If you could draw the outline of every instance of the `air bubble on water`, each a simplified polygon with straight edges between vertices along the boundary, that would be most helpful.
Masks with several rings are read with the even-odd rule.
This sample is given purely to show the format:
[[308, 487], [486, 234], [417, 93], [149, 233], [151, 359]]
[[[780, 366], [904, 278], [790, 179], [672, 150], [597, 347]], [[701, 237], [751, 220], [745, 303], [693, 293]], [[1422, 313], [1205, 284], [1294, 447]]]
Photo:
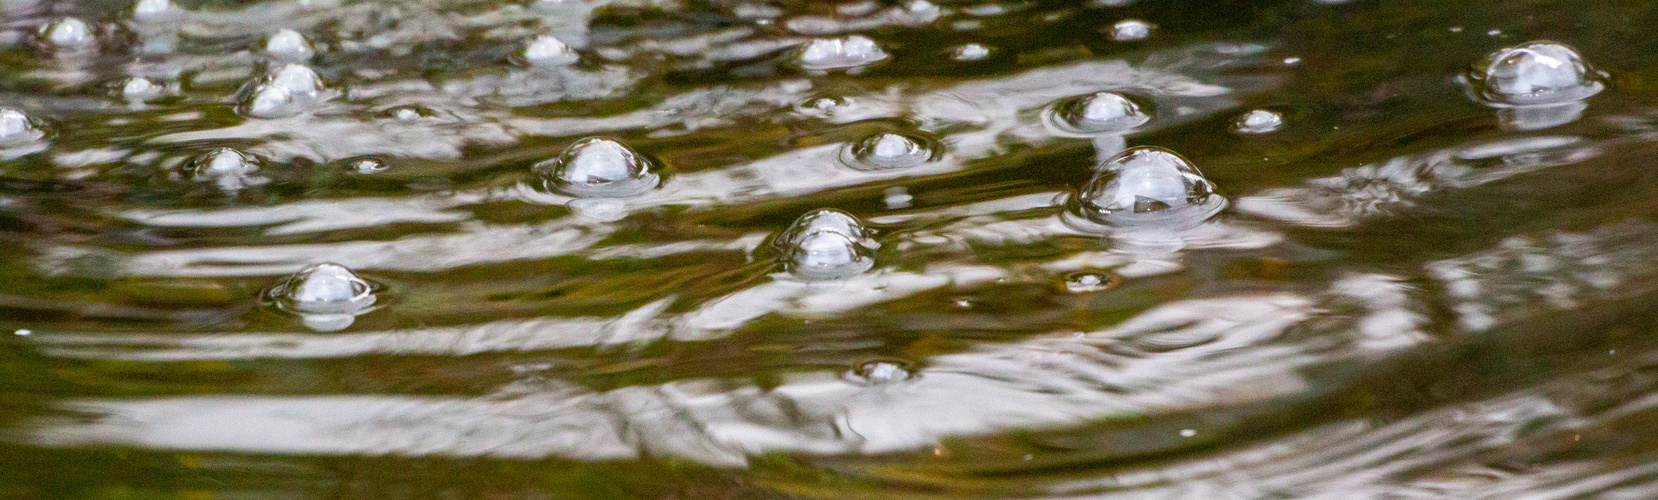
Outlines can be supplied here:
[[1142, 20], [1134, 19], [1128, 19], [1117, 22], [1110, 29], [1110, 35], [1113, 40], [1121, 42], [1144, 40], [1149, 37], [1155, 26]]
[[812, 70], [828, 70], [858, 68], [887, 59], [889, 55], [872, 39], [859, 35], [851, 35], [843, 38], [816, 39], [809, 42], [797, 52], [798, 63], [801, 68]]
[[913, 377], [911, 369], [903, 363], [888, 361], [868, 361], [860, 364], [851, 370], [848, 377], [853, 381], [872, 386], [891, 384], [906, 381]]
[[1095, 176], [1080, 189], [1077, 195], [1077, 208], [1082, 216], [1091, 221], [1111, 225], [1123, 225], [1160, 222], [1169, 217], [1181, 217], [1196, 221], [1205, 220], [1225, 206], [1225, 199], [1214, 193], [1214, 187], [1194, 165], [1174, 152], [1156, 146], [1141, 146], [1125, 150], [1098, 167]]
[[1233, 123], [1233, 130], [1239, 133], [1248, 134], [1263, 134], [1278, 131], [1283, 125], [1283, 114], [1271, 110], [1257, 109], [1245, 113], [1236, 118]]
[[325, 89], [319, 76], [309, 67], [298, 64], [286, 64], [261, 77], [243, 90], [237, 111], [244, 115], [256, 118], [278, 118], [296, 115], [323, 100]]
[[378, 299], [375, 295], [376, 286], [342, 265], [331, 263], [320, 263], [306, 266], [269, 291], [268, 295], [279, 309], [299, 316], [305, 325], [317, 331], [338, 331], [350, 326], [358, 315], [368, 312]]
[[314, 54], [314, 50], [309, 42], [298, 32], [288, 29], [284, 29], [271, 36], [265, 46], [265, 52], [274, 59], [289, 62], [303, 62], [309, 60]]
[[161, 97], [165, 91], [164, 86], [147, 78], [141, 77], [133, 77], [126, 80], [121, 87], [121, 98], [127, 102], [136, 104], [141, 103]]
[[1466, 78], [1476, 97], [1488, 104], [1499, 106], [1530, 106], [1566, 104], [1582, 100], [1598, 93], [1604, 88], [1604, 75], [1588, 64], [1575, 48], [1553, 41], [1534, 41], [1494, 51], [1476, 63]]
[[1149, 122], [1151, 117], [1140, 105], [1126, 96], [1113, 92], [1099, 92], [1093, 94], [1061, 100], [1044, 111], [1046, 122], [1057, 132], [1069, 135], [1119, 134], [1128, 132]]
[[619, 141], [602, 137], [590, 137], [579, 140], [568, 147], [555, 158], [535, 164], [533, 170], [545, 178], [549, 188], [572, 196], [588, 198], [614, 198], [638, 195], [657, 187], [661, 180], [652, 161]]
[[383, 161], [372, 158], [363, 158], [352, 162], [351, 167], [354, 172], [358, 174], [365, 175], [373, 174], [385, 171], [388, 167]]
[[842, 163], [855, 169], [867, 171], [897, 169], [917, 166], [933, 160], [937, 155], [936, 147], [930, 140], [903, 134], [888, 132], [882, 132], [865, 138], [849, 145], [843, 149], [841, 156]]
[[902, 186], [894, 186], [883, 191], [883, 203], [890, 209], [896, 210], [910, 207], [914, 197]]
[[82, 20], [71, 17], [66, 17], [42, 26], [37, 33], [42, 43], [53, 49], [69, 51], [76, 51], [90, 48], [96, 41], [91, 27]]
[[938, 20], [942, 15], [942, 9], [937, 5], [926, 0], [913, 0], [891, 10], [890, 16], [895, 23], [906, 26], [915, 27], [928, 25]]
[[32, 330], [26, 329], [18, 329], [13, 332], [15, 336], [29, 336], [33, 334]]
[[46, 134], [41, 124], [30, 116], [18, 110], [7, 108], [0, 108], [0, 147], [9, 147], [36, 142], [44, 138]]
[[580, 55], [569, 45], [562, 40], [552, 35], [541, 35], [531, 40], [525, 47], [521, 54], [525, 62], [533, 66], [546, 67], [567, 66], [580, 61]]
[[955, 60], [960, 61], [975, 61], [987, 58], [991, 55], [991, 49], [983, 45], [975, 43], [969, 43], [955, 47], [950, 50], [950, 57]]
[[255, 160], [234, 149], [223, 148], [197, 156], [186, 167], [195, 180], [214, 183], [226, 191], [236, 191], [246, 187], [263, 184], [266, 180], [257, 176], [258, 164]]
[[139, 0], [134, 4], [133, 13], [133, 17], [140, 20], [152, 20], [167, 17], [175, 12], [175, 8], [170, 0]]
[[1076, 272], [1065, 276], [1065, 289], [1072, 293], [1090, 293], [1102, 291], [1115, 287], [1121, 279], [1116, 275], [1111, 273], [1095, 272]]
[[817, 209], [802, 216], [774, 240], [774, 244], [784, 256], [787, 270], [799, 277], [809, 279], [837, 279], [851, 277], [871, 269], [874, 265], [875, 253], [879, 246], [863, 223], [848, 213], [832, 209]]

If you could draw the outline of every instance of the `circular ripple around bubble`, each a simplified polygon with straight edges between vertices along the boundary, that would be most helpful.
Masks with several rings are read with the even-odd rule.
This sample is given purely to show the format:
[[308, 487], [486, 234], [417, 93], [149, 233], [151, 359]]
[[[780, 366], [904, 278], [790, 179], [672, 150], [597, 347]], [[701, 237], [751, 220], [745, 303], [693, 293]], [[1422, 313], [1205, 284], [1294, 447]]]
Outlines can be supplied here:
[[774, 245], [783, 255], [787, 270], [796, 276], [807, 279], [837, 279], [851, 277], [873, 268], [879, 244], [873, 238], [873, 233], [856, 216], [835, 209], [818, 209], [801, 216], [774, 240]]
[[1225, 199], [1214, 192], [1215, 188], [1196, 167], [1176, 153], [1156, 146], [1141, 146], [1128, 149], [1110, 158], [1097, 168], [1094, 176], [1077, 192], [1075, 209], [1082, 217], [1093, 222], [1110, 225], [1158, 224], [1177, 219], [1201, 222], [1225, 207]]
[[1061, 135], [1085, 137], [1109, 134], [1121, 134], [1131, 132], [1149, 122], [1151, 118], [1147, 108], [1132, 98], [1116, 92], [1100, 92], [1092, 94], [1073, 97], [1056, 102], [1044, 110], [1044, 121], [1051, 130]]
[[601, 137], [590, 137], [579, 140], [566, 148], [559, 156], [536, 164], [531, 169], [544, 178], [549, 189], [572, 196], [587, 198], [614, 198], [634, 196], [654, 189], [662, 183], [656, 163], [617, 140]]

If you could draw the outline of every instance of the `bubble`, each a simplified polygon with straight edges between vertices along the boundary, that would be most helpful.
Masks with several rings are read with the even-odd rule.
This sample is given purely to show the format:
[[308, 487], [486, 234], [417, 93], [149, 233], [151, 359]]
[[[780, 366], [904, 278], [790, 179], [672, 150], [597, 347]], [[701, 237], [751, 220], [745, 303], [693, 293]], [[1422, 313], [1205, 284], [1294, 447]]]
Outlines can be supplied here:
[[312, 46], [300, 33], [289, 29], [284, 29], [271, 36], [265, 46], [265, 50], [268, 55], [278, 60], [290, 62], [302, 62], [310, 59], [314, 53]]
[[222, 148], [196, 157], [186, 167], [195, 180], [214, 183], [226, 191], [235, 191], [248, 187], [265, 183], [265, 179], [257, 176], [258, 163], [252, 159], [238, 151], [226, 148]]
[[550, 35], [542, 35], [535, 38], [528, 43], [522, 53], [523, 59], [531, 65], [542, 67], [564, 66], [573, 64], [579, 61], [580, 56], [573, 48], [558, 38]]
[[859, 364], [851, 370], [849, 379], [867, 385], [882, 385], [900, 382], [910, 379], [913, 375], [911, 369], [904, 363], [889, 361], [870, 361]]
[[298, 64], [285, 64], [276, 70], [265, 75], [244, 90], [237, 110], [242, 114], [256, 118], [277, 118], [297, 115], [323, 99], [324, 87], [319, 76], [309, 67]]
[[1091, 272], [1077, 272], [1066, 276], [1065, 283], [1066, 290], [1072, 293], [1090, 293], [1102, 291], [1115, 287], [1120, 283], [1120, 278], [1116, 275], [1111, 273]]
[[848, 145], [842, 152], [842, 162], [857, 170], [885, 170], [912, 167], [926, 163], [937, 157], [934, 148], [928, 140], [897, 133], [882, 132]]
[[991, 49], [983, 45], [975, 43], [970, 43], [955, 47], [950, 50], [950, 57], [955, 60], [960, 61], [975, 61], [987, 58], [991, 55]]
[[363, 158], [355, 161], [351, 163], [352, 170], [358, 174], [365, 175], [373, 174], [385, 171], [388, 167], [385, 163], [377, 159], [371, 158]]
[[887, 59], [888, 55], [874, 40], [860, 35], [853, 35], [842, 38], [828, 39], [816, 39], [806, 44], [798, 53], [799, 66], [809, 70], [829, 70], [861, 67]]
[[1262, 109], [1256, 109], [1245, 113], [1234, 120], [1233, 128], [1236, 132], [1246, 134], [1262, 134], [1274, 132], [1280, 129], [1283, 124], [1283, 116], [1278, 112]]
[[332, 263], [320, 263], [306, 266], [270, 290], [269, 296], [279, 309], [300, 316], [304, 324], [317, 331], [338, 331], [350, 326], [354, 321], [355, 316], [368, 312], [377, 300], [374, 284], [360, 277], [344, 266]]
[[1144, 21], [1136, 19], [1127, 19], [1118, 22], [1111, 27], [1110, 32], [1111, 38], [1116, 41], [1122, 42], [1143, 40], [1149, 37], [1155, 26]]
[[942, 9], [934, 3], [924, 0], [913, 0], [892, 11], [892, 17], [895, 22], [901, 25], [915, 27], [922, 26], [933, 23], [942, 16]]
[[90, 26], [82, 20], [71, 17], [65, 17], [41, 27], [38, 32], [41, 42], [54, 49], [73, 51], [90, 48], [96, 41]]
[[1049, 108], [1048, 115], [1050, 124], [1060, 131], [1071, 134], [1086, 135], [1127, 132], [1150, 121], [1150, 115], [1134, 101], [1121, 94], [1110, 92], [1099, 92], [1094, 94], [1066, 99]]
[[147, 78], [139, 77], [134, 77], [126, 80], [121, 87], [121, 98], [130, 103], [141, 103], [161, 97], [165, 90], [163, 86]]
[[0, 108], [0, 147], [7, 147], [34, 142], [44, 138], [46, 134], [39, 122], [21, 111], [8, 108]]
[[133, 15], [134, 17], [141, 20], [147, 20], [156, 19], [168, 16], [174, 12], [174, 7], [170, 0], [139, 0], [134, 4]]
[[832, 209], [817, 209], [802, 216], [774, 240], [774, 244], [784, 255], [787, 269], [797, 276], [808, 279], [836, 279], [854, 276], [874, 267], [875, 252], [879, 246], [862, 222], [850, 214]]
[[532, 169], [547, 178], [550, 188], [573, 196], [607, 198], [632, 196], [651, 190], [660, 184], [660, 176], [654, 172], [654, 163], [619, 141], [601, 137], [590, 137], [579, 140], [565, 149], [559, 156], [536, 164]]
[[1222, 208], [1225, 200], [1214, 194], [1214, 186], [1186, 159], [1169, 150], [1153, 146], [1141, 146], [1128, 149], [1111, 158], [1098, 168], [1096, 175], [1077, 193], [1081, 214], [1090, 220], [1108, 224], [1130, 223], [1158, 215], [1193, 212], [1193, 216], [1205, 218]]
[[1523, 106], [1564, 104], [1584, 99], [1601, 91], [1604, 87], [1602, 74], [1589, 66], [1574, 48], [1557, 42], [1547, 41], [1534, 41], [1492, 52], [1476, 63], [1467, 78], [1479, 98], [1496, 105]]

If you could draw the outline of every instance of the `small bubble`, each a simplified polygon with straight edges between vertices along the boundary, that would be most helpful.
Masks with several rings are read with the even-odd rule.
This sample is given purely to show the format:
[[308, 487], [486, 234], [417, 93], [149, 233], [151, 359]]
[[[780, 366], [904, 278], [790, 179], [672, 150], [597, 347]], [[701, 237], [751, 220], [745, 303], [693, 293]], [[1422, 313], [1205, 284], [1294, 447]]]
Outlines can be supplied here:
[[1150, 116], [1136, 102], [1121, 94], [1110, 92], [1100, 92], [1094, 94], [1063, 100], [1050, 107], [1046, 113], [1049, 123], [1059, 131], [1071, 134], [1089, 135], [1109, 133], [1117, 134], [1127, 132], [1150, 121]]
[[799, 66], [809, 70], [830, 70], [856, 68], [869, 65], [886, 59], [890, 56], [872, 39], [859, 35], [852, 35], [843, 38], [817, 39], [807, 43], [797, 54]]
[[653, 162], [622, 143], [613, 139], [598, 137], [590, 137], [580, 140], [567, 147], [558, 157], [535, 164], [532, 169], [546, 178], [550, 188], [572, 196], [601, 198], [634, 196], [653, 189], [660, 184], [660, 176], [653, 172], [655, 166]]
[[1534, 41], [1492, 52], [1476, 63], [1466, 78], [1478, 96], [1491, 104], [1514, 106], [1543, 105], [1557, 105], [1581, 100], [1598, 93], [1604, 88], [1601, 74], [1590, 66], [1573, 47], [1550, 41]]
[[1449, 31], [1453, 33], [1458, 33], [1462, 32], [1464, 28], [1460, 26], [1454, 26], [1449, 28]]
[[875, 253], [879, 246], [862, 222], [848, 213], [831, 209], [817, 209], [800, 217], [774, 240], [774, 244], [783, 254], [790, 272], [805, 279], [837, 279], [850, 277], [869, 270], [874, 264]]
[[133, 77], [126, 80], [121, 87], [121, 98], [130, 103], [141, 103], [161, 97], [165, 90], [163, 86], [149, 79], [141, 77]]
[[255, 118], [278, 118], [296, 115], [323, 100], [325, 89], [319, 76], [309, 67], [298, 64], [285, 64], [273, 72], [268, 73], [244, 88], [239, 101], [238, 111], [244, 115]]
[[937, 5], [925, 0], [913, 0], [898, 8], [893, 10], [892, 17], [895, 22], [901, 25], [913, 27], [923, 26], [934, 22], [942, 16], [942, 9]]
[[41, 41], [50, 48], [69, 51], [75, 51], [89, 48], [96, 42], [91, 27], [82, 20], [71, 17], [65, 17], [43, 26], [38, 30], [38, 35]]
[[983, 45], [975, 43], [969, 43], [955, 47], [950, 50], [950, 55], [952, 59], [959, 61], [976, 61], [988, 58], [991, 54], [991, 49]]
[[1278, 131], [1283, 125], [1283, 116], [1278, 112], [1262, 109], [1256, 109], [1245, 113], [1234, 120], [1233, 128], [1236, 132], [1246, 134], [1263, 134]]
[[1196, 436], [1197, 432], [1195, 429], [1183, 429], [1178, 433], [1183, 437], [1190, 438]]
[[579, 54], [571, 47], [559, 38], [549, 35], [541, 35], [531, 40], [526, 46], [522, 53], [523, 59], [531, 65], [542, 67], [566, 66], [578, 62], [580, 58]]
[[369, 158], [364, 158], [352, 162], [351, 166], [352, 170], [358, 174], [367, 175], [382, 172], [388, 168], [385, 163], [377, 159]]
[[7, 147], [39, 141], [46, 135], [41, 124], [36, 120], [21, 111], [8, 108], [0, 108], [0, 147]]
[[1498, 29], [1492, 29], [1487, 32], [1487, 35], [1495, 37], [1501, 35], [1502, 31]]
[[963, 309], [969, 309], [973, 306], [973, 302], [968, 299], [957, 299], [952, 303], [957, 307]]
[[138, 0], [135, 4], [133, 10], [133, 16], [138, 19], [143, 20], [149, 20], [161, 18], [173, 13], [174, 7], [170, 0]]
[[257, 162], [238, 151], [226, 147], [198, 156], [189, 163], [188, 168], [195, 180], [215, 183], [224, 191], [235, 191], [255, 185], [263, 184], [266, 180], [257, 176], [258, 166]]
[[902, 382], [912, 377], [912, 372], [905, 364], [888, 361], [871, 361], [860, 364], [853, 369], [851, 374], [854, 379], [862, 382], [867, 385], [882, 385]]
[[14, 331], [14, 335], [19, 336], [29, 336], [33, 334], [32, 330], [26, 329], [18, 329]]
[[849, 144], [842, 154], [842, 163], [859, 170], [885, 170], [912, 167], [934, 160], [936, 153], [928, 140], [897, 133], [884, 132], [870, 136], [855, 143]]
[[1303, 60], [1299, 57], [1289, 57], [1282, 60], [1285, 65], [1297, 65]]
[[1112, 157], [1097, 169], [1097, 174], [1078, 192], [1081, 214], [1092, 221], [1103, 223], [1129, 222], [1148, 215], [1177, 212], [1192, 206], [1204, 218], [1223, 207], [1223, 199], [1214, 194], [1214, 186], [1186, 159], [1169, 150], [1152, 146], [1141, 146], [1128, 149]]
[[1111, 27], [1110, 31], [1110, 35], [1113, 40], [1121, 42], [1136, 41], [1143, 40], [1149, 37], [1155, 26], [1144, 21], [1136, 19], [1127, 19], [1118, 22]]
[[304, 324], [317, 331], [338, 331], [350, 326], [356, 316], [367, 312], [377, 301], [374, 284], [360, 277], [344, 266], [332, 263], [320, 263], [304, 267], [281, 283], [271, 289], [268, 294], [279, 309], [300, 316]]
[[1116, 274], [1095, 272], [1077, 272], [1067, 276], [1065, 282], [1066, 290], [1073, 293], [1090, 293], [1103, 291], [1119, 285], [1120, 279]]
[[271, 36], [265, 46], [266, 53], [277, 60], [292, 62], [302, 62], [310, 59], [314, 55], [314, 50], [308, 41], [299, 33], [293, 30], [284, 29]]

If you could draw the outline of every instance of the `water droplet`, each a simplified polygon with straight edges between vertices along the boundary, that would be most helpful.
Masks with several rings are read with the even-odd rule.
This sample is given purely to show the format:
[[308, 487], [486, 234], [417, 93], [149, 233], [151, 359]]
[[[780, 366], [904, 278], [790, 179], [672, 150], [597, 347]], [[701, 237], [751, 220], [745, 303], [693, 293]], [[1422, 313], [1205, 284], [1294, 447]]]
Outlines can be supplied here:
[[842, 152], [842, 162], [857, 170], [885, 170], [911, 167], [923, 164], [934, 159], [936, 155], [933, 147], [928, 140], [897, 133], [885, 132], [870, 136], [855, 143], [850, 144]]
[[1102, 291], [1112, 288], [1120, 283], [1120, 277], [1112, 273], [1090, 272], [1076, 272], [1067, 276], [1065, 282], [1065, 289], [1073, 293], [1090, 293]]
[[1124, 150], [1101, 165], [1093, 178], [1079, 191], [1078, 198], [1082, 215], [1093, 221], [1107, 224], [1131, 222], [1155, 214], [1183, 212], [1190, 206], [1195, 216], [1205, 218], [1221, 208], [1225, 202], [1214, 193], [1214, 186], [1186, 159], [1169, 150], [1152, 146], [1141, 146]]
[[523, 59], [531, 65], [542, 67], [564, 66], [576, 63], [580, 58], [579, 54], [570, 46], [558, 38], [550, 35], [542, 35], [535, 38], [528, 43], [522, 53]]
[[133, 13], [134, 18], [142, 20], [150, 20], [162, 18], [170, 15], [174, 13], [174, 6], [170, 0], [139, 0], [134, 4]]
[[951, 58], [958, 61], [975, 61], [987, 58], [991, 55], [991, 49], [983, 45], [975, 43], [968, 43], [951, 49], [950, 54]]
[[319, 331], [338, 331], [350, 326], [354, 321], [355, 316], [365, 313], [377, 300], [374, 285], [342, 265], [330, 263], [320, 263], [304, 267], [286, 280], [270, 290], [269, 295], [278, 308], [287, 312], [299, 315], [307, 326]]
[[817, 209], [802, 216], [774, 240], [774, 245], [785, 255], [788, 270], [798, 276], [809, 279], [835, 279], [853, 276], [873, 268], [875, 252], [879, 245], [861, 221], [848, 213], [831, 209]]
[[1051, 107], [1047, 113], [1049, 123], [1057, 130], [1064, 133], [1081, 135], [1116, 134], [1127, 132], [1150, 121], [1150, 115], [1138, 104], [1124, 95], [1112, 92], [1099, 92], [1094, 94], [1064, 100]]
[[550, 188], [576, 197], [624, 197], [640, 194], [658, 186], [660, 182], [660, 176], [653, 172], [655, 165], [651, 161], [620, 142], [609, 138], [589, 137], [578, 141], [566, 148], [558, 157], [538, 163], [532, 169], [547, 178]]
[[1478, 97], [1491, 104], [1516, 106], [1564, 104], [1584, 99], [1601, 91], [1604, 87], [1601, 74], [1586, 63], [1580, 54], [1570, 46], [1550, 41], [1534, 41], [1492, 52], [1476, 63], [1467, 77]]
[[1144, 21], [1136, 19], [1127, 19], [1118, 22], [1111, 27], [1110, 31], [1110, 35], [1113, 40], [1121, 42], [1134, 41], [1142, 40], [1149, 37], [1155, 26]]
[[1274, 132], [1280, 129], [1283, 124], [1283, 116], [1278, 112], [1262, 109], [1256, 109], [1245, 113], [1234, 120], [1233, 127], [1236, 132], [1246, 134], [1262, 134]]
[[284, 29], [271, 36], [267, 42], [265, 48], [266, 53], [277, 60], [292, 62], [302, 62], [310, 59], [314, 53], [312, 46], [301, 34], [293, 30]]
[[825, 39], [816, 39], [806, 44], [798, 53], [799, 66], [809, 70], [829, 70], [861, 67], [887, 59], [888, 55], [874, 40], [860, 35], [852, 35], [843, 38]]
[[23, 112], [14, 109], [0, 108], [0, 147], [8, 147], [37, 141], [45, 137], [45, 133], [41, 124]]
[[905, 364], [888, 361], [871, 361], [860, 364], [852, 370], [852, 378], [867, 385], [879, 385], [890, 384], [904, 381], [912, 378], [912, 372]]
[[82, 20], [71, 17], [59, 19], [40, 28], [38, 34], [42, 43], [53, 49], [75, 51], [89, 48], [96, 42], [91, 27]]
[[256, 118], [277, 118], [297, 115], [323, 99], [324, 87], [319, 76], [309, 67], [298, 64], [287, 64], [265, 75], [248, 87], [243, 93], [238, 110], [242, 114]]
[[126, 80], [121, 89], [121, 98], [130, 103], [142, 103], [160, 97], [164, 93], [165, 87], [149, 79], [141, 77], [134, 77]]

